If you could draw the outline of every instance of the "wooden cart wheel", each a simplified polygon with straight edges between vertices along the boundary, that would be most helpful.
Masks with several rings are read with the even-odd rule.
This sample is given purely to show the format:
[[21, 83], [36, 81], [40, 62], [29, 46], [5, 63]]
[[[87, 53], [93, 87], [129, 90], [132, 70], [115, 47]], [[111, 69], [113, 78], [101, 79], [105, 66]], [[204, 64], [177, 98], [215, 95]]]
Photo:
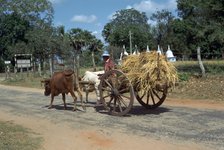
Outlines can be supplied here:
[[134, 98], [135, 97], [133, 88], [130, 82], [123, 72], [122, 72], [118, 70], [110, 70], [100, 77], [101, 81], [99, 87], [99, 89], [101, 101], [104, 105], [104, 107], [108, 110], [111, 115], [120, 116], [122, 116], [128, 113], [132, 107], [133, 106]]
[[143, 92], [139, 91], [136, 92], [136, 98], [141, 105], [148, 109], [154, 109], [158, 107], [163, 103], [166, 98], [167, 94], [167, 88], [163, 88], [165, 89], [152, 89], [147, 92]]

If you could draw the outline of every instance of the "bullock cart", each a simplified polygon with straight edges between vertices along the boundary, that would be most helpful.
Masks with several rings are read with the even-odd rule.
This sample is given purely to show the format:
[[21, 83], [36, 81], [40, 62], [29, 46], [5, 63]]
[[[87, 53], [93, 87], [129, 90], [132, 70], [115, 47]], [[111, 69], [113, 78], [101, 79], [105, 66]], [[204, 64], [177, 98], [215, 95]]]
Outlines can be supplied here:
[[[141, 64], [137, 66], [132, 66], [127, 69], [126, 67], [131, 65], [127, 63], [124, 66], [117, 70], [111, 70], [107, 72], [100, 77], [99, 91], [100, 95], [100, 99], [102, 103], [105, 108], [111, 115], [120, 116], [126, 115], [131, 109], [133, 105], [135, 97], [139, 103], [144, 107], [148, 109], [154, 109], [160, 106], [165, 100], [167, 96], [168, 89], [174, 85], [177, 78], [175, 70], [172, 65], [170, 70], [174, 69], [174, 73], [173, 73], [171, 78], [167, 78], [167, 74], [169, 70], [164, 70], [164, 67], [160, 59], [164, 59], [165, 63], [170, 63], [164, 58], [154, 53], [150, 55], [156, 56], [155, 62], [155, 67], [152, 69], [147, 71], [144, 67], [146, 67], [147, 62], [144, 62], [144, 65]], [[137, 67], [137, 70], [133, 70], [133, 67]], [[133, 57], [129, 59], [133, 62]], [[144, 58], [146, 54], [142, 53]], [[141, 60], [144, 59], [139, 56]], [[171, 82], [170, 80], [176, 80]], [[149, 62], [152, 63], [154, 62]]]

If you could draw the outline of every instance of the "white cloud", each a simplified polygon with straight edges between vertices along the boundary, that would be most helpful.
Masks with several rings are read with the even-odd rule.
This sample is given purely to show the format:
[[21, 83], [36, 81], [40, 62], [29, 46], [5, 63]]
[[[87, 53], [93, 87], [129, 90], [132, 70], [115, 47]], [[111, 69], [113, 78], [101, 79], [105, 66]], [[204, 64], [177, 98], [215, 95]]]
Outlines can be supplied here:
[[104, 38], [103, 39], [101, 32], [102, 34], [102, 30], [98, 30], [100, 31], [94, 31], [90, 33], [95, 36], [98, 40], [99, 39], [104, 43], [105, 43]]
[[[155, 12], [160, 11], [164, 9], [170, 11], [170, 12], [174, 12], [177, 8], [177, 5], [176, 0], [169, 0], [165, 2], [162, 3], [155, 0], [144, 0], [139, 3], [137, 3], [132, 6], [129, 5], [125, 8], [128, 9], [133, 8], [141, 12], [145, 12], [149, 18], [153, 13], [157, 13]], [[155, 25], [156, 23], [155, 21], [149, 20], [148, 19], [148, 23], [152, 25]]]
[[63, 23], [59, 21], [54, 24], [56, 26], [62, 26], [63, 24]]
[[128, 7], [130, 8], [134, 8], [139, 11], [145, 12], [150, 16], [151, 14], [161, 10], [164, 9], [168, 10], [172, 12], [176, 10], [177, 6], [176, 0], [169, 0], [165, 2], [161, 3], [158, 3], [158, 1], [148, 0], [144, 0], [139, 3], [135, 4], [131, 7], [132, 6], [127, 6], [128, 9]]
[[108, 20], [112, 20], [113, 19], [113, 15], [117, 14], [115, 13], [117, 12], [114, 12], [107, 17]]
[[87, 16], [85, 15], [77, 15], [73, 16], [74, 17], [70, 20], [73, 22], [87, 23], [91, 23], [96, 21], [97, 19], [98, 18], [94, 15]]
[[60, 3], [64, 1], [65, 0], [48, 0], [53, 4]]
[[[167, 1], [162, 3], [158, 1], [154, 0], [143, 0], [139, 3], [137, 3], [131, 6], [131, 5], [126, 6], [126, 9], [130, 9], [133, 8], [141, 12], [145, 12], [149, 18], [153, 13], [156, 13], [156, 11], [160, 11], [164, 9], [169, 11], [173, 12], [177, 9], [177, 5], [176, 0], [167, 0]], [[113, 15], [117, 12], [114, 12], [107, 17], [109, 20], [113, 19]]]
[[92, 35], [94, 35], [98, 34], [98, 31], [94, 31], [93, 30]]

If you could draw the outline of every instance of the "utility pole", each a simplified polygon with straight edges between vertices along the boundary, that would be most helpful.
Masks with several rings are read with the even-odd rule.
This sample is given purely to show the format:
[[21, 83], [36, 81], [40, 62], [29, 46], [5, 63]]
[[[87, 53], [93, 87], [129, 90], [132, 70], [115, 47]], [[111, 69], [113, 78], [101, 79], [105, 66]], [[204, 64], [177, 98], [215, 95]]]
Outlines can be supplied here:
[[129, 35], [130, 47], [130, 54], [132, 54], [132, 35], [131, 31], [129, 31]]

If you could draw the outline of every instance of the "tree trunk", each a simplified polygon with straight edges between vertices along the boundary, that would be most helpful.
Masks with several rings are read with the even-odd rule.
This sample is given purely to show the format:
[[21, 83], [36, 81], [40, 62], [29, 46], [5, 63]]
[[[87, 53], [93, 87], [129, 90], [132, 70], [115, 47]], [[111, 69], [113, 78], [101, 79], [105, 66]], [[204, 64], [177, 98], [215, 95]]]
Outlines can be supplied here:
[[[79, 54], [77, 53], [75, 53], [74, 60], [74, 65], [73, 63], [75, 74], [75, 83], [78, 83], [79, 81]], [[76, 84], [76, 87], [79, 88], [79, 84]]]
[[49, 60], [50, 72], [51, 77], [53, 74], [53, 62], [52, 64], [53, 60], [52, 62], [52, 57], [53, 56], [49, 55]]
[[202, 77], [205, 77], [205, 69], [201, 59], [200, 47], [198, 47], [197, 50], [197, 56], [200, 68], [202, 73]]
[[222, 52], [222, 59], [224, 59], [224, 49]]
[[96, 71], [96, 67], [94, 55], [94, 51], [91, 52], [92, 56], [92, 60], [93, 66], [93, 70]]

